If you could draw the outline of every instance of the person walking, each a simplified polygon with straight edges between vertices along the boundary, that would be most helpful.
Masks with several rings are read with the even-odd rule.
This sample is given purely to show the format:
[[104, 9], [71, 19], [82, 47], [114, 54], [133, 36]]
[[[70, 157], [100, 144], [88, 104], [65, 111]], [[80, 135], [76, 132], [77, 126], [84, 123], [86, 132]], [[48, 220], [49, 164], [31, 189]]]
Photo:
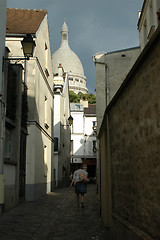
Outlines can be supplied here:
[[[87, 183], [86, 183], [88, 179], [87, 180], [88, 173], [82, 169], [82, 164], [78, 163], [77, 165], [77, 169], [75, 172], [74, 170], [73, 179], [70, 185], [70, 189], [71, 189], [74, 182], [76, 196], [77, 200], [77, 205], [79, 208], [80, 198], [81, 195], [81, 205], [83, 209], [84, 207], [84, 194], [87, 193]], [[85, 178], [85, 182], [84, 180], [82, 180], [82, 176], [84, 176], [83, 178]]]

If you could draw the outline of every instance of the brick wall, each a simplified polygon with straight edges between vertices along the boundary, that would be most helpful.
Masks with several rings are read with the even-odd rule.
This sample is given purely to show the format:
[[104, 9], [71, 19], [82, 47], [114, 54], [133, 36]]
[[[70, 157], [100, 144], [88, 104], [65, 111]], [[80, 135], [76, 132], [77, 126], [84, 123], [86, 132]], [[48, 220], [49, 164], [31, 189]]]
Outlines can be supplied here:
[[106, 111], [105, 118], [107, 113], [109, 120], [110, 157], [111, 165], [112, 199], [112, 212], [126, 221], [133, 226], [148, 234], [154, 239], [160, 239], [160, 34], [157, 34], [156, 40], [153, 41], [138, 62], [134, 69], [134, 73], [128, 76], [127, 83], [120, 91]]

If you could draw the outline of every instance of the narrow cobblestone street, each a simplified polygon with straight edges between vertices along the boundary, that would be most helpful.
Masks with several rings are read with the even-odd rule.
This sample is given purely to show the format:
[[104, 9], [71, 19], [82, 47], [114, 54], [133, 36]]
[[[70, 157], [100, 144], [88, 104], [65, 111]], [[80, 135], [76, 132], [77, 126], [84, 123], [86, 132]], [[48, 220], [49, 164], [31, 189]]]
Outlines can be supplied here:
[[65, 188], [56, 190], [56, 191], [42, 197], [38, 201], [32, 202], [26, 202], [0, 216], [0, 240], [43, 240], [73, 240], [71, 239], [77, 240], [81, 239], [86, 240], [102, 240], [107, 239], [107, 230], [103, 224], [102, 220], [98, 212], [98, 204], [96, 190], [96, 186], [89, 183], [88, 188], [88, 192], [85, 196], [85, 208], [77, 207], [75, 198], [74, 187], [71, 192], [69, 188]]

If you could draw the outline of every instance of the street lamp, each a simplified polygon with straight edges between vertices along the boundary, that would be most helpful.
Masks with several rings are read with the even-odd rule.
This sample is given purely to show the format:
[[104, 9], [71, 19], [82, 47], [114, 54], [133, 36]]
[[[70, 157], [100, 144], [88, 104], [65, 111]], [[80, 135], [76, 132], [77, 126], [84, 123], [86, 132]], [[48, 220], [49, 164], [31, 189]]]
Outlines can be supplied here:
[[68, 119], [69, 124], [67, 125], [60, 124], [62, 125], [60, 126], [71, 126], [73, 123], [73, 117], [70, 115]]
[[31, 34], [27, 34], [21, 42], [23, 50], [24, 56], [25, 57], [20, 58], [22, 57], [14, 58], [11, 57], [7, 58], [3, 58], [3, 63], [8, 60], [8, 61], [11, 60], [29, 60], [29, 58], [33, 56], [33, 52], [36, 45], [35, 42], [32, 37]]
[[70, 118], [69, 116], [68, 120], [70, 127], [73, 123], [73, 118], [70, 114]]
[[30, 57], [33, 57], [33, 53], [35, 46], [35, 42], [32, 37], [31, 34], [27, 34], [21, 42], [23, 50], [23, 52], [26, 59], [27, 57], [28, 61]]

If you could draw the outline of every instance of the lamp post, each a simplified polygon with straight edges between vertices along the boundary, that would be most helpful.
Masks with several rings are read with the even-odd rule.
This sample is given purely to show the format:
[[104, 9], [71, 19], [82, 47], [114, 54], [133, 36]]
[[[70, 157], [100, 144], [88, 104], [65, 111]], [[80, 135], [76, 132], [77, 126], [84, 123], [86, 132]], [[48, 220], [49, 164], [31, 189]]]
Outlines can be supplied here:
[[68, 120], [70, 127], [73, 123], [73, 118], [70, 114], [70, 118], [69, 116]]
[[33, 53], [35, 46], [35, 42], [32, 37], [31, 34], [27, 34], [21, 42], [23, 50], [24, 55], [27, 60], [29, 60], [30, 57], [33, 57]]
[[21, 42], [23, 51], [24, 57], [14, 57], [16, 58], [12, 57], [14, 58], [10, 57], [6, 58], [3, 57], [3, 66], [5, 62], [5, 61], [14, 60], [29, 60], [30, 57], [33, 57], [33, 52], [36, 45], [34, 40], [33, 39], [31, 34], [27, 34]]
[[68, 119], [69, 124], [65, 125], [61, 124], [61, 126], [71, 126], [73, 123], [73, 117], [70, 115]]
[[6, 60], [7, 61], [17, 61], [24, 60], [24, 94], [27, 98], [26, 91], [27, 87], [26, 86], [26, 76], [27, 66], [27, 62], [25, 62], [31, 58], [29, 57], [33, 57], [33, 55], [34, 49], [36, 45], [31, 34], [26, 34], [26, 35], [21, 42], [22, 47], [23, 51], [24, 57], [9, 57], [7, 58], [3, 57], [3, 65], [2, 70], [4, 73], [4, 68]]

